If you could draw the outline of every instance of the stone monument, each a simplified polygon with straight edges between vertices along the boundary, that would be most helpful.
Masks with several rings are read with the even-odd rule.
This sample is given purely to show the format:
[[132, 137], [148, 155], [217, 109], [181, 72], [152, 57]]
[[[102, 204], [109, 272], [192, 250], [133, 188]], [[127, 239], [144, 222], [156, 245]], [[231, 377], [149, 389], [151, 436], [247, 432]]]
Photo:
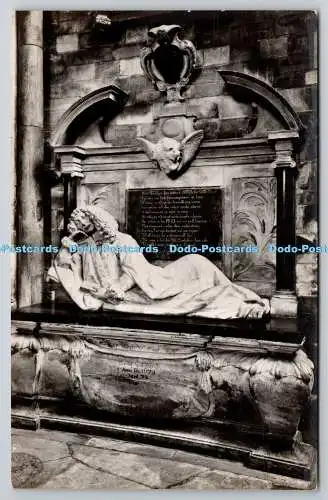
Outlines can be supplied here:
[[[72, 105], [60, 119], [51, 139], [54, 166], [64, 187], [61, 227], [69, 229], [49, 272], [52, 299], [13, 312], [13, 420], [16, 425], [69, 428], [89, 433], [94, 431], [171, 444], [242, 461], [249, 466], [309, 480], [313, 470], [314, 450], [302, 442], [297, 426], [310, 399], [313, 382], [313, 365], [304, 350], [305, 333], [296, 318], [295, 261], [293, 254], [268, 255], [264, 244], [274, 240], [279, 246], [295, 240], [295, 172], [305, 130], [300, 119], [282, 95], [265, 82], [244, 73], [227, 70], [218, 72], [225, 92], [213, 98], [210, 109], [186, 102], [184, 92], [202, 69], [195, 45], [183, 38], [180, 25], [162, 26], [150, 30], [150, 44], [141, 54], [141, 66], [163, 99], [151, 105], [152, 123], [138, 126], [138, 139], [123, 147], [108, 140], [110, 130], [127, 103], [128, 93], [112, 84], [92, 92]], [[92, 247], [166, 245], [175, 239], [175, 243], [209, 245], [256, 243], [260, 251], [244, 258], [233, 254], [211, 255], [179, 255], [172, 259], [165, 250], [150, 258], [141, 252], [69, 252], [69, 246], [83, 243]], [[66, 304], [60, 302], [58, 288], [66, 293]], [[59, 243], [60, 230], [56, 228]]]

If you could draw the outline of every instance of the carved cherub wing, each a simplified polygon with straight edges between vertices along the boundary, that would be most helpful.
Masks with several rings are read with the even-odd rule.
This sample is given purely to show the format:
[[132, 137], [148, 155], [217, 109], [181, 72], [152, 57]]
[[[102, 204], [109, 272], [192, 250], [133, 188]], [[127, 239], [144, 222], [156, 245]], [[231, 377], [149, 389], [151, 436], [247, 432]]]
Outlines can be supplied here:
[[90, 204], [93, 205], [102, 205], [105, 207], [108, 202], [108, 200], [110, 192], [110, 186], [106, 186], [97, 191], [94, 197], [91, 201]]
[[192, 161], [203, 139], [204, 133], [203, 131], [195, 131], [187, 136], [181, 143], [181, 148], [182, 158], [180, 164], [179, 170]]
[[137, 140], [139, 142], [141, 147], [150, 160], [153, 161], [155, 160], [155, 155], [156, 145], [144, 138], [139, 137]]

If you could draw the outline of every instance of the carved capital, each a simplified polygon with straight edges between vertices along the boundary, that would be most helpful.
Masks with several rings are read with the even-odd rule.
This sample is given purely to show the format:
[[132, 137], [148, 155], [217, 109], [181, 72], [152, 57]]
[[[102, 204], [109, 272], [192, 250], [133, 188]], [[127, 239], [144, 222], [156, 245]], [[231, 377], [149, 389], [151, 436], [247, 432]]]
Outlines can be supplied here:
[[272, 164], [273, 169], [274, 168], [289, 168], [293, 169], [296, 168], [296, 163], [288, 152], [282, 152], [277, 155], [277, 157]]
[[270, 142], [274, 142], [274, 146], [276, 153], [276, 158], [272, 164], [273, 168], [289, 168], [293, 169], [296, 168], [296, 163], [293, 157], [296, 145], [298, 141], [299, 136], [297, 132], [284, 131], [286, 132], [278, 132], [270, 133], [268, 137]]
[[82, 168], [82, 164], [83, 160], [85, 154], [83, 149], [79, 147], [64, 147], [60, 147], [54, 148], [54, 152], [56, 156], [56, 160], [59, 165], [59, 176], [67, 176], [73, 178], [83, 178], [84, 176]]
[[292, 157], [293, 149], [293, 145], [291, 141], [287, 139], [288, 140], [280, 140], [275, 143], [276, 158], [272, 165], [275, 168], [296, 168], [296, 163]]
[[103, 28], [110, 26], [112, 23], [111, 19], [107, 15], [99, 13], [95, 15], [95, 17], [94, 22], [95, 26]]

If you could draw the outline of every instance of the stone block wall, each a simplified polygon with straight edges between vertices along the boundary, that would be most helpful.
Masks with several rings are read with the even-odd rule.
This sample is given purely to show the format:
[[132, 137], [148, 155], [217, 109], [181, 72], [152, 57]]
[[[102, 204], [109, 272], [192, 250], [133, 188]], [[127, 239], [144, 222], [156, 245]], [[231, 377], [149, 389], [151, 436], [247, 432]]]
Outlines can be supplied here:
[[[139, 61], [140, 50], [146, 45], [148, 29], [161, 24], [179, 24], [183, 26], [187, 38], [193, 41], [203, 59], [203, 70], [187, 89], [184, 94], [187, 104], [197, 107], [210, 122], [204, 129], [206, 139], [216, 139], [217, 130], [215, 124], [217, 99], [222, 95], [224, 85], [216, 70], [227, 69], [242, 71], [265, 80], [282, 93], [300, 115], [308, 130], [306, 143], [300, 158], [301, 166], [297, 183], [297, 236], [304, 242], [316, 242], [317, 236], [317, 63], [317, 17], [313, 12], [307, 11], [178, 12], [156, 13], [144, 13], [143, 17], [130, 16], [126, 12], [122, 23], [114, 20], [109, 31], [102, 30], [94, 24], [94, 16], [88, 12], [65, 11], [50, 12], [46, 13], [45, 41], [46, 45], [45, 56], [50, 63], [46, 65], [46, 133], [48, 138], [61, 115], [75, 102], [90, 92], [110, 84], [116, 84], [130, 96], [124, 112], [114, 119], [106, 133], [106, 141], [116, 146], [134, 145], [136, 138], [152, 121], [152, 106], [161, 100], [161, 95], [143, 74]], [[317, 258], [314, 254], [299, 256], [297, 260], [297, 294], [301, 297], [314, 297], [317, 292]], [[58, 211], [54, 208], [53, 218], [59, 220]], [[60, 187], [56, 191], [56, 197], [60, 200]]]

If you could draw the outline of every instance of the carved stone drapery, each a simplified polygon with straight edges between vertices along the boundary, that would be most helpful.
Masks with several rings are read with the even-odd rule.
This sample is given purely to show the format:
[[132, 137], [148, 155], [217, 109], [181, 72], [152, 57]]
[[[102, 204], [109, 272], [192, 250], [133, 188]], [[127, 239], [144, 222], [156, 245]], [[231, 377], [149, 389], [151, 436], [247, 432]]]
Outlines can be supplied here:
[[[161, 418], [164, 408], [158, 413], [159, 405], [162, 398], [167, 399], [167, 418], [177, 419], [214, 417], [219, 418], [228, 413], [229, 405], [241, 407], [244, 412], [247, 406], [250, 413], [249, 418], [257, 420], [254, 406], [258, 405], [257, 411], [265, 421], [256, 422], [261, 430], [267, 426], [270, 433], [288, 437], [291, 443], [296, 430], [304, 403], [309, 398], [313, 382], [313, 365], [304, 352], [299, 350], [289, 359], [279, 360], [268, 356], [263, 348], [259, 353], [252, 354], [240, 343], [239, 349], [222, 351], [209, 348], [186, 347], [180, 346], [179, 352], [172, 352], [160, 343], [160, 350], [149, 350], [148, 344], [142, 350], [135, 340], [129, 349], [114, 347], [115, 343], [105, 339], [93, 338], [95, 328], [85, 328], [85, 337], [59, 334], [59, 327], [55, 327], [56, 335], [50, 336], [52, 326], [48, 325], [45, 332], [41, 331], [35, 336], [25, 333], [14, 334], [12, 338], [12, 354], [29, 349], [37, 355], [35, 375], [30, 393], [39, 398], [42, 394], [42, 374], [46, 369], [46, 354], [52, 351], [58, 351], [67, 355], [62, 368], [68, 367], [68, 383], [74, 396], [91, 407], [116, 413], [129, 415], [132, 409], [136, 414], [144, 412], [143, 405], [136, 405], [132, 394], [137, 392], [152, 409], [152, 418]], [[286, 407], [270, 405], [273, 389], [276, 393], [277, 401], [284, 396]], [[126, 395], [113, 388], [121, 386], [124, 381], [133, 381], [131, 390], [126, 389]], [[170, 389], [162, 392], [152, 393], [151, 385], [155, 391], [163, 384], [168, 385]], [[98, 365], [99, 374], [90, 375], [88, 367]], [[113, 390], [121, 395], [120, 401], [113, 398]], [[179, 373], [183, 378], [185, 386], [178, 382]], [[73, 328], [69, 325], [65, 325], [68, 330]], [[245, 413], [245, 425], [248, 420]], [[176, 391], [172, 388], [177, 383]], [[253, 388], [250, 393], [248, 387]]]

